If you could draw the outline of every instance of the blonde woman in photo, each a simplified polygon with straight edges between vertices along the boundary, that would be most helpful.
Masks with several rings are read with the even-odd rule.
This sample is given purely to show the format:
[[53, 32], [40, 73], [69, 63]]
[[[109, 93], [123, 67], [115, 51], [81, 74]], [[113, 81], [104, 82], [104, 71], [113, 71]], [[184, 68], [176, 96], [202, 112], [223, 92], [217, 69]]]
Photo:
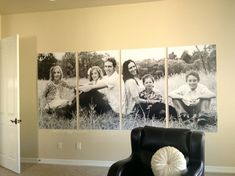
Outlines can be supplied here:
[[50, 70], [50, 79], [45, 88], [43, 92], [42, 99], [42, 104], [43, 108], [46, 112], [50, 114], [59, 111], [61, 111], [62, 108], [64, 108], [64, 111], [69, 112], [69, 114], [65, 113], [65, 114], [71, 118], [72, 114], [71, 115], [73, 108], [75, 112], [76, 104], [75, 106], [76, 100], [77, 99], [75, 99], [71, 101], [65, 98], [64, 94], [66, 88], [70, 89], [75, 90], [75, 86], [68, 85], [63, 79], [63, 73], [61, 67], [58, 65], [54, 66], [52, 66]]

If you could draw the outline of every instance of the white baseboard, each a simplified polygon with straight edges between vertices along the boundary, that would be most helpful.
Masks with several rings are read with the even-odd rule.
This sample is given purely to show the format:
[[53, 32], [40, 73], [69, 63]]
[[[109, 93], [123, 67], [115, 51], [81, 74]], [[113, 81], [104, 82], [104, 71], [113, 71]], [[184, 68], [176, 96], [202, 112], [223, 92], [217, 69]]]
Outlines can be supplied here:
[[56, 159], [48, 159], [40, 158], [39, 161], [39, 163], [50, 164], [68, 165], [72, 165], [85, 166], [96, 166], [105, 167], [109, 167], [115, 162], [111, 161], [106, 161], [90, 160], [72, 160]]
[[22, 158], [21, 162], [24, 163], [34, 163], [49, 164], [66, 165], [70, 165], [87, 166], [94, 166], [105, 167], [109, 167], [116, 161], [107, 161], [91, 160], [76, 160], [60, 159], [55, 159], [39, 158]]
[[38, 163], [38, 158], [21, 158], [21, 163]]
[[231, 174], [235, 174], [235, 167], [221, 166], [205, 166], [205, 171], [208, 173], [220, 173]]
[[[60, 159], [56, 159], [38, 158], [22, 158], [21, 162], [24, 163], [35, 163], [48, 164], [67, 165], [87, 166], [92, 166], [105, 167], [109, 167], [116, 161], [108, 161], [90, 160], [74, 160]], [[209, 165], [205, 166], [205, 171], [208, 173], [222, 173], [235, 174], [235, 167], [221, 166], [207, 166]]]

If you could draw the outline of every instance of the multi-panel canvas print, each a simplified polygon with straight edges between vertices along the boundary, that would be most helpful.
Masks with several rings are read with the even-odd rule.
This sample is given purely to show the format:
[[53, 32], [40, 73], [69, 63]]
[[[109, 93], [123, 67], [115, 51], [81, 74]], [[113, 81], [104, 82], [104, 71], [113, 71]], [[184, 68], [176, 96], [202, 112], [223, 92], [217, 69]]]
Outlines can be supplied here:
[[217, 130], [216, 77], [216, 45], [210, 44], [204, 45], [197, 45], [163, 48], [152, 48], [132, 49], [93, 51], [41, 53], [38, 54], [38, 105], [39, 127], [42, 129], [69, 129], [92, 130], [130, 130], [136, 127], [145, 125], [161, 127], [186, 128], [211, 132], [216, 132]]

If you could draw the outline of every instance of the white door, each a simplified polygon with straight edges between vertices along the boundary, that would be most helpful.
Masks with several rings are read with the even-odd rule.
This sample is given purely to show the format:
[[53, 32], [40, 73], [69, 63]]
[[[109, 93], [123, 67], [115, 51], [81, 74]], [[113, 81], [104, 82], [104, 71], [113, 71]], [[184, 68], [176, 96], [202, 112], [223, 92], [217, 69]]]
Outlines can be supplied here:
[[19, 45], [19, 38], [17, 34], [16, 36], [10, 37], [0, 40], [0, 165], [9, 169], [15, 172], [20, 173], [20, 134], [19, 97], [19, 49], [18, 51]]

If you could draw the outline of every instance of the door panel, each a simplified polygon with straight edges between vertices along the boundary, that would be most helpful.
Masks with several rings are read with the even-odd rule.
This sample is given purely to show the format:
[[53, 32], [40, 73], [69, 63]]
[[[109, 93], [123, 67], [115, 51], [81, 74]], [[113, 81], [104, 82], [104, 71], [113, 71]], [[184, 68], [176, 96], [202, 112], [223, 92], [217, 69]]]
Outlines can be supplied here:
[[16, 123], [20, 119], [19, 106], [19, 58], [18, 43], [19, 39], [18, 34], [17, 36], [9, 37], [1, 40], [0, 43], [0, 165], [9, 169], [15, 172], [20, 173], [20, 123], [15, 124], [14, 121], [17, 117]]

